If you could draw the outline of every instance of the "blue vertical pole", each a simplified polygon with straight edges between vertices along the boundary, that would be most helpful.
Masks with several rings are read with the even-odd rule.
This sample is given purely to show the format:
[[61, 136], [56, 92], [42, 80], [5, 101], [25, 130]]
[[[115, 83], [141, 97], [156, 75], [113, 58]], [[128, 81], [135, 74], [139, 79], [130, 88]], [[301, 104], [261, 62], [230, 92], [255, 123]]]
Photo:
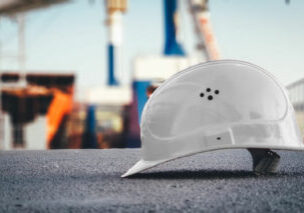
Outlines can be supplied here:
[[[176, 17], [178, 6], [178, 0], [163, 0], [164, 6], [164, 13], [165, 39], [164, 52], [163, 50], [164, 55], [169, 56], [183, 56], [185, 55], [185, 51], [183, 49], [182, 45], [178, 43], [177, 38], [177, 25], [175, 17]], [[136, 95], [138, 106], [138, 117], [140, 121], [142, 111], [147, 100], [147, 98], [146, 91], [151, 82], [150, 80], [141, 80], [135, 79], [134, 85], [133, 85], [135, 92], [136, 90]]]
[[150, 86], [151, 82], [152, 81], [135, 81], [133, 84], [133, 91], [134, 89], [136, 93], [135, 98], [137, 99], [138, 117], [138, 122], [140, 123], [142, 112], [145, 104], [148, 99], [146, 92], [147, 92], [147, 88]]
[[176, 21], [177, 21], [175, 17], [176, 17], [178, 5], [178, 0], [163, 0], [164, 2], [164, 11], [165, 25], [164, 23], [165, 29], [165, 38], [164, 55], [177, 55], [182, 56], [186, 55], [181, 45], [178, 43], [177, 38], [177, 26], [178, 28]]
[[82, 148], [86, 149], [93, 148], [98, 148], [98, 145], [96, 133], [96, 126], [95, 111], [95, 107], [94, 105], [90, 105], [87, 110], [87, 115], [85, 123], [85, 128], [82, 141]]
[[107, 85], [112, 86], [114, 86], [118, 85], [118, 82], [115, 77], [115, 69], [117, 69], [115, 65], [115, 48], [113, 44], [109, 44], [108, 47], [108, 78]]

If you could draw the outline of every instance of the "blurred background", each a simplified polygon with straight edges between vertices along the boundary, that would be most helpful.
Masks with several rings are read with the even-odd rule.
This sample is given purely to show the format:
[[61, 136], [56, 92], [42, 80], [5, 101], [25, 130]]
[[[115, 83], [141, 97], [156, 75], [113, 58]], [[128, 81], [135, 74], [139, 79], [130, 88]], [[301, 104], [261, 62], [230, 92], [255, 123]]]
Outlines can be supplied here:
[[192, 65], [210, 60], [223, 59], [237, 59], [252, 62], [272, 72], [287, 88], [292, 102], [296, 110], [297, 120], [303, 133], [304, 127], [304, 2], [300, 0], [261, 0], [253, 1], [231, 0], [65, 0], [0, 0], [0, 146], [0, 150], [21, 149], [112, 148], [127, 148], [140, 147], [139, 122], [143, 107], [149, 96], [162, 82], [172, 75]]

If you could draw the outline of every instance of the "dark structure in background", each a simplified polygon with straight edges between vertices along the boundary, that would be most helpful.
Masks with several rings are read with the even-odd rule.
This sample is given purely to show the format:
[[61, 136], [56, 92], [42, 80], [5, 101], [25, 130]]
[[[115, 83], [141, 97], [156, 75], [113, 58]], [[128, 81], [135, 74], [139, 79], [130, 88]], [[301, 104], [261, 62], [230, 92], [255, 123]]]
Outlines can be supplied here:
[[[6, 112], [10, 115], [10, 119], [12, 126], [13, 147], [24, 147], [25, 143], [24, 139], [23, 126], [27, 123], [32, 122], [36, 116], [46, 114], [48, 106], [53, 98], [53, 94], [49, 91], [43, 88], [34, 87], [16, 88], [6, 88], [4, 87], [1, 91], [1, 102], [2, 104], [1, 109]], [[15, 74], [11, 75], [7, 73], [1, 74], [1, 83], [14, 82], [19, 80], [19, 76]]]
[[[49, 111], [49, 107], [54, 100], [56, 100], [57, 93], [60, 91], [70, 94], [72, 97], [72, 89], [74, 82], [74, 75], [50, 74], [40, 74], [36, 73], [34, 74], [28, 73], [25, 77], [27, 84], [25, 87], [18, 86], [18, 82], [22, 77], [17, 73], [3, 72], [5, 73], [0, 74], [1, 83], [8, 86], [3, 86], [1, 89], [1, 109], [10, 115], [10, 120], [12, 127], [13, 147], [18, 148], [22, 148], [25, 146], [24, 135], [24, 125], [35, 120], [34, 119], [40, 115], [46, 115]], [[56, 112], [60, 115], [60, 109]]]
[[47, 113], [47, 144], [48, 148], [64, 148], [66, 143], [67, 143], [65, 137], [67, 119], [72, 110], [73, 106], [74, 85], [75, 79], [74, 74], [38, 74], [30, 73], [25, 76], [29, 86], [41, 86], [47, 89], [52, 93], [54, 97], [52, 101], [49, 106], [49, 109]]
[[25, 148], [26, 146], [24, 127], [29, 123], [33, 122], [38, 116], [46, 116], [47, 128], [46, 137], [47, 141], [39, 141], [39, 143], [46, 143], [46, 148], [53, 149], [82, 148], [113, 148], [140, 147], [139, 130], [137, 113], [137, 103], [133, 101], [129, 103], [114, 105], [110, 103], [106, 103], [99, 105], [90, 105], [73, 101], [75, 75], [71, 74], [62, 74], [28, 73], [25, 77], [26, 83], [25, 87], [18, 86], [18, 82], [22, 79], [20, 74], [16, 72], [4, 72], [0, 76], [2, 82], [1, 97], [1, 107], [4, 113], [9, 113], [12, 130], [13, 144], [12, 148]]

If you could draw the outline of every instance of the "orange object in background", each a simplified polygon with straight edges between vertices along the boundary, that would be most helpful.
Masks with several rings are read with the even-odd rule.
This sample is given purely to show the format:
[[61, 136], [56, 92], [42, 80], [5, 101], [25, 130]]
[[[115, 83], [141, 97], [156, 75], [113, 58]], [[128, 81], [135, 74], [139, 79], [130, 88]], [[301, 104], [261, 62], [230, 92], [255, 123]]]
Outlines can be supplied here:
[[47, 144], [48, 148], [51, 148], [51, 143], [62, 122], [64, 117], [71, 112], [73, 104], [73, 92], [69, 93], [65, 93], [57, 89], [54, 89], [54, 97], [51, 103], [47, 113]]

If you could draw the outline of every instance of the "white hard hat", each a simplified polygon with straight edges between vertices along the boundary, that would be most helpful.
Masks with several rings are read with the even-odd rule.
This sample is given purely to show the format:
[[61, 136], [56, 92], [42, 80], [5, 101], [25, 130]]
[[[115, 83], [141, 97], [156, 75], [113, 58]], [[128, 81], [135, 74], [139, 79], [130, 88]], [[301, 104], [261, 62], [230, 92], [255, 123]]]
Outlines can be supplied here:
[[304, 150], [304, 146], [295, 119], [294, 109], [289, 101], [284, 87], [269, 73], [257, 66], [246, 62], [234, 60], [219, 60], [196, 65], [174, 75], [157, 88], [146, 104], [142, 113], [141, 124], [142, 158], [121, 177], [129, 176], [170, 160], [206, 151], [230, 148], [264, 148], [294, 150]]

